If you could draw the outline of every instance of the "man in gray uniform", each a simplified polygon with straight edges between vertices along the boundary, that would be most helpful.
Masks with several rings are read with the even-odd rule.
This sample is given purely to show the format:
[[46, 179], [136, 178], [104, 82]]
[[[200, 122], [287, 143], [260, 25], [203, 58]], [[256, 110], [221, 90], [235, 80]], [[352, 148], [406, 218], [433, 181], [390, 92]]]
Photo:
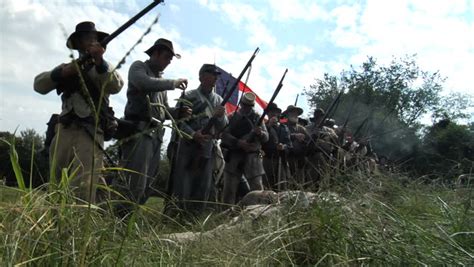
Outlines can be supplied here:
[[[166, 39], [160, 38], [145, 53], [151, 57], [146, 62], [134, 61], [129, 70], [127, 96], [128, 100], [125, 109], [125, 120], [134, 125], [137, 133], [123, 143], [121, 147], [121, 165], [132, 172], [125, 172], [123, 176], [116, 180], [115, 184], [118, 190], [129, 200], [138, 204], [144, 204], [150, 196], [150, 186], [154, 181], [158, 174], [164, 130], [162, 123], [170, 116], [177, 118], [190, 110], [186, 111], [170, 108], [168, 104], [167, 91], [177, 89], [183, 90], [187, 87], [188, 79], [168, 79], [162, 78], [162, 73], [174, 57], [181, 58], [174, 51], [172, 42]], [[124, 215], [132, 209], [134, 205], [124, 204], [119, 207], [119, 214]]]
[[[50, 145], [50, 167], [54, 177], [60, 180], [63, 169], [67, 169], [70, 174], [75, 173], [70, 181], [70, 185], [76, 196], [92, 203], [96, 201], [96, 186], [99, 181], [100, 171], [103, 167], [103, 146], [105, 134], [113, 123], [104, 111], [110, 95], [118, 93], [124, 85], [119, 73], [102, 58], [106, 50], [99, 44], [109, 34], [95, 30], [95, 23], [86, 21], [77, 24], [76, 31], [69, 36], [66, 44], [68, 48], [77, 50], [82, 58], [88, 53], [93, 60], [93, 65], [84, 64], [84, 70], [80, 71], [74, 62], [59, 65], [52, 70], [41, 73], [35, 77], [34, 86], [35, 91], [41, 94], [46, 94], [55, 89], [61, 94], [62, 106], [62, 111], [59, 117], [59, 121], [54, 128], [55, 133]], [[98, 130], [96, 127], [94, 110], [102, 100], [102, 108], [99, 112]], [[82, 86], [81, 75], [86, 86]]]
[[280, 191], [285, 189], [287, 181], [290, 175], [288, 160], [288, 154], [292, 147], [289, 128], [284, 124], [279, 123], [282, 110], [274, 103], [270, 103], [267, 107], [268, 122], [267, 120], [266, 125], [269, 134], [269, 138], [268, 142], [264, 143], [262, 147], [265, 154], [263, 159], [263, 163], [266, 175], [265, 184], [269, 190]]
[[289, 105], [283, 113], [283, 115], [287, 117], [288, 120], [286, 124], [290, 132], [290, 136], [292, 144], [292, 147], [289, 152], [288, 161], [290, 166], [291, 178], [288, 182], [291, 189], [301, 189], [301, 186], [305, 183], [307, 178], [306, 171], [306, 158], [308, 146], [307, 145], [309, 139], [309, 135], [306, 129], [299, 122], [298, 117], [303, 113], [303, 109], [293, 105]]
[[[172, 182], [172, 196], [178, 199], [178, 207], [186, 213], [190, 215], [197, 215], [205, 209], [211, 191], [213, 178], [212, 175], [216, 153], [217, 142], [215, 135], [223, 130], [228, 121], [225, 115], [225, 108], [219, 104], [222, 102], [222, 97], [217, 94], [213, 91], [217, 78], [220, 73], [216, 66], [212, 64], [204, 64], [199, 71], [200, 86], [194, 90], [187, 91], [180, 102], [176, 105], [188, 105], [192, 107], [192, 117], [179, 123], [179, 128], [193, 139], [184, 138], [180, 138], [177, 148], [177, 154], [174, 158], [171, 176]], [[204, 133], [202, 131], [212, 117], [215, 122], [209, 132]]]
[[223, 145], [227, 150], [226, 163], [224, 171], [224, 179], [223, 202], [229, 204], [235, 204], [237, 191], [242, 175], [248, 180], [251, 191], [258, 190], [263, 190], [262, 177], [265, 173], [262, 160], [261, 144], [267, 142], [269, 137], [265, 124], [256, 125], [260, 117], [254, 109], [256, 95], [250, 92], [243, 94], [238, 111], [232, 114], [232, 116], [229, 120], [229, 125], [224, 132], [222, 139]]

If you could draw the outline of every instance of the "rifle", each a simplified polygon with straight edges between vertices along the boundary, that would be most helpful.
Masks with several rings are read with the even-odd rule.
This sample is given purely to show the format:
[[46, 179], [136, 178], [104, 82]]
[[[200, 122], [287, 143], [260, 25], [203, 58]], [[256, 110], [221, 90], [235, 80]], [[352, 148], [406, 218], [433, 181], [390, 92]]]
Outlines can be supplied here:
[[297, 106], [299, 94], [297, 94], [296, 99], [294, 105], [295, 106]]
[[355, 103], [355, 97], [354, 97], [350, 108], [346, 118], [342, 127], [341, 126], [342, 131], [340, 135], [338, 140], [340, 145], [342, 146], [344, 139], [344, 137], [345, 129], [352, 114]]
[[[233, 94], [238, 85], [238, 84], [247, 70], [251, 65], [252, 62], [256, 56], [259, 51], [259, 48], [257, 47], [253, 54], [236, 80], [230, 89], [228, 93], [224, 97], [220, 105], [223, 106], [228, 102], [230, 98]], [[211, 117], [206, 125], [202, 130], [201, 132], [204, 134], [209, 134], [210, 131], [216, 122], [216, 118], [212, 117]]]
[[259, 125], [263, 122], [264, 118], [268, 112], [268, 105], [272, 104], [279, 93], [283, 85], [283, 81], [288, 71], [288, 69], [286, 69], [282, 77], [273, 94], [271, 98], [259, 119], [256, 125], [258, 126]]
[[[146, 7], [141, 11], [125, 23], [112, 33], [101, 41], [100, 45], [105, 48], [108, 43], [114, 39], [124, 31], [132, 25], [139, 19], [159, 4], [164, 2], [164, 0], [153, 0], [153, 2]], [[90, 54], [87, 54], [78, 59], [78, 63], [82, 70], [85, 70], [88, 66], [92, 64], [92, 59]]]
[[[223, 98], [226, 94], [227, 90], [230, 80], [230, 79], [225, 83], [222, 93], [221, 97], [222, 96]], [[232, 74], [229, 75], [232, 76]]]
[[[276, 97], [279, 93], [283, 85], [283, 81], [288, 71], [288, 69], [286, 69], [283, 75], [274, 92], [270, 100], [267, 105], [262, 114], [255, 125], [255, 127], [260, 125], [263, 122], [264, 118], [268, 112], [268, 106], [272, 103], [273, 103]], [[250, 143], [255, 137], [255, 136], [252, 131], [251, 134], [251, 135], [248, 139]]]
[[[336, 98], [333, 101], [327, 110], [325, 114], [320, 122], [316, 127], [316, 129], [317, 129], [321, 128], [324, 124], [329, 115], [332, 111], [336, 105], [338, 106], [340, 99], [344, 91], [344, 89], [342, 89], [338, 94]], [[310, 139], [307, 143], [308, 145], [312, 143], [316, 146], [317, 146], [317, 144], [314, 140], [319, 138], [315, 134], [314, 139], [311, 133], [309, 133], [309, 139]]]
[[364, 120], [358, 127], [354, 133], [353, 135], [354, 139], [362, 129], [364, 125], [368, 122], [369, 118], [369, 116], [367, 116]]
[[342, 95], [344, 91], [344, 89], [342, 89], [337, 96], [333, 101], [323, 117], [323, 118], [317, 127], [318, 128], [319, 128], [323, 125], [325, 121], [329, 116], [329, 115], [332, 111], [333, 110], [335, 105], [339, 103], [340, 98]]
[[[172, 153], [169, 160], [170, 164], [170, 171], [166, 187], [166, 196], [171, 197], [173, 193], [174, 175], [175, 177], [176, 164], [178, 160], [178, 155], [180, 144], [181, 139], [179, 133], [176, 132], [181, 130], [179, 128], [179, 122], [178, 124], [177, 122], [175, 131], [176, 131], [175, 135], [175, 139], [171, 141], [172, 142], [172, 149], [171, 153]], [[178, 110], [180, 110], [183, 106], [183, 102], [180, 102], [178, 106]], [[185, 90], [183, 90], [180, 97], [181, 99], [184, 98], [185, 94]], [[166, 203], [169, 204], [169, 202]]]

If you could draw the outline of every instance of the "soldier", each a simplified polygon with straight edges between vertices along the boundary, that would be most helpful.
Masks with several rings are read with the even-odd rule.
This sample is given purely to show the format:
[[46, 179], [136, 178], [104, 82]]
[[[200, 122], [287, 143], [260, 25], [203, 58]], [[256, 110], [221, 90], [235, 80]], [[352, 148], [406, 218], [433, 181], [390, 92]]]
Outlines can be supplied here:
[[[125, 109], [125, 120], [134, 125], [136, 134], [125, 140], [121, 146], [121, 163], [124, 168], [132, 171], [125, 173], [121, 179], [116, 179], [115, 186], [129, 200], [138, 204], [144, 204], [152, 193], [150, 186], [154, 183], [159, 171], [159, 164], [161, 157], [161, 148], [164, 132], [163, 123], [169, 114], [175, 118], [182, 116], [190, 116], [190, 108], [177, 109], [168, 107], [167, 91], [177, 89], [184, 90], [187, 86], [188, 80], [183, 78], [173, 79], [166, 79], [162, 77], [162, 73], [175, 57], [179, 59], [180, 55], [175, 53], [172, 42], [166, 39], [160, 38], [145, 52], [150, 57], [146, 62], [136, 61], [130, 66], [128, 79], [127, 102]], [[118, 206], [119, 215], [124, 216], [132, 209], [132, 205], [124, 203]]]
[[288, 158], [291, 173], [291, 177], [292, 181], [290, 182], [294, 188], [298, 188], [305, 183], [306, 177], [305, 171], [306, 163], [307, 145], [309, 141], [309, 135], [305, 128], [297, 122], [299, 122], [298, 117], [303, 113], [302, 109], [293, 105], [289, 105], [283, 114], [288, 120], [287, 120], [286, 124], [290, 132], [290, 136], [292, 144], [289, 154], [289, 160]]
[[223, 133], [222, 144], [227, 149], [226, 162], [224, 174], [223, 202], [229, 204], [235, 204], [237, 192], [242, 175], [247, 179], [251, 191], [258, 190], [263, 190], [262, 177], [265, 173], [263, 167], [261, 149], [261, 144], [268, 141], [268, 133], [264, 124], [260, 125], [256, 125], [260, 117], [253, 108], [255, 104], [255, 94], [248, 92], [243, 94], [240, 104], [240, 109], [232, 114], [232, 116], [229, 120], [229, 125]]
[[[96, 186], [99, 181], [100, 171], [103, 167], [103, 150], [104, 134], [109, 134], [114, 127], [114, 121], [108, 120], [114, 115], [106, 112], [112, 111], [107, 107], [109, 95], [118, 93], [124, 84], [120, 76], [109, 63], [104, 60], [103, 55], [106, 49], [99, 44], [109, 34], [97, 31], [93, 22], [82, 22], [76, 25], [75, 31], [68, 37], [66, 45], [69, 49], [77, 50], [81, 58], [91, 55], [92, 63], [84, 63], [82, 71], [75, 62], [61, 64], [50, 71], [43, 72], [35, 77], [34, 90], [41, 94], [46, 94], [55, 89], [61, 94], [62, 106], [62, 111], [59, 117], [59, 122], [53, 126], [55, 130], [50, 149], [50, 168], [56, 178], [60, 178], [61, 171], [71, 166], [68, 170], [72, 177], [70, 184], [77, 197], [92, 203], [96, 201]], [[94, 110], [99, 107], [99, 101], [103, 107], [99, 112], [98, 130], [96, 127]]]
[[267, 112], [268, 120], [266, 125], [269, 135], [269, 140], [265, 143], [262, 146], [264, 153], [263, 163], [266, 175], [265, 185], [271, 190], [280, 191], [286, 189], [286, 183], [290, 173], [287, 157], [289, 152], [292, 148], [292, 143], [290, 137], [290, 131], [286, 125], [280, 123], [280, 118], [282, 110], [274, 103], [270, 103], [267, 107]]
[[319, 133], [323, 125], [322, 120], [324, 119], [325, 113], [323, 109], [321, 108], [319, 108], [315, 110], [314, 109], [313, 118], [310, 118], [311, 124], [305, 127], [307, 127], [307, 129], [310, 133], [317, 134]]
[[[206, 203], [209, 199], [213, 184], [213, 171], [215, 158], [218, 153], [216, 134], [222, 131], [228, 122], [225, 113], [225, 108], [219, 104], [222, 102], [222, 97], [213, 92], [217, 78], [220, 72], [214, 64], [204, 64], [199, 71], [199, 75], [200, 85], [197, 89], [189, 91], [181, 98], [185, 101], [181, 101], [177, 104], [183, 103], [192, 107], [192, 117], [179, 123], [179, 128], [193, 139], [181, 138], [179, 141], [177, 153], [173, 163], [172, 178], [172, 196], [178, 199], [178, 207], [193, 215], [197, 215], [206, 209]], [[208, 123], [211, 118], [214, 118], [216, 122], [208, 133], [201, 132]]]
[[307, 126], [307, 130], [311, 137], [310, 141], [308, 144], [311, 148], [311, 153], [309, 156], [310, 162], [314, 163], [314, 167], [310, 168], [310, 175], [314, 182], [318, 181], [321, 177], [331, 171], [333, 166], [335, 153], [337, 153], [338, 145], [338, 136], [333, 127], [336, 122], [332, 119], [324, 119], [325, 113], [323, 109], [319, 108], [314, 111], [314, 112], [311, 124]]

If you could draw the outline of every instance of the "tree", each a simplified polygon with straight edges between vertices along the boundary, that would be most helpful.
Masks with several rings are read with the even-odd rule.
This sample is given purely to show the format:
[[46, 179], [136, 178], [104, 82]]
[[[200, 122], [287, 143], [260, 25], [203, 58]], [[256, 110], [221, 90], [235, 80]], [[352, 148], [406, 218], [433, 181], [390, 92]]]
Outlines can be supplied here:
[[47, 151], [44, 151], [44, 137], [40, 136], [34, 129], [28, 129], [24, 131], [21, 131], [19, 137], [7, 132], [0, 132], [0, 138], [4, 141], [0, 143], [0, 177], [6, 178], [7, 185], [16, 185], [16, 179], [10, 159], [11, 146], [9, 144], [14, 144], [18, 155], [19, 163], [25, 182], [26, 186], [29, 186], [30, 176], [32, 180], [32, 186], [36, 187], [46, 182], [49, 172], [49, 167]]
[[[340, 125], [346, 122], [349, 130], [356, 134], [356, 139], [370, 138], [374, 149], [377, 154], [387, 156], [393, 160], [401, 162], [413, 162], [414, 156], [420, 148], [422, 136], [420, 118], [431, 112], [440, 113], [448, 111], [454, 104], [439, 96], [445, 80], [437, 71], [433, 73], [421, 70], [415, 62], [416, 56], [412, 55], [399, 59], [394, 58], [388, 66], [379, 66], [374, 58], [370, 57], [360, 68], [351, 67], [350, 71], [343, 71], [338, 77], [325, 74], [323, 78], [318, 80], [305, 91], [311, 107], [327, 109], [341, 90], [344, 90], [336, 109], [330, 116]], [[449, 115], [456, 118], [463, 118], [463, 111]], [[455, 107], [462, 107], [462, 104]]]
[[448, 119], [441, 119], [425, 129], [425, 133], [421, 149], [416, 158], [417, 171], [421, 174], [430, 174], [436, 176], [443, 176], [452, 179], [462, 174], [471, 173], [474, 167], [474, 130], [469, 125], [461, 125]]
[[431, 117], [433, 122], [444, 120], [456, 121], [457, 120], [466, 120], [472, 118], [466, 111], [470, 109], [474, 108], [474, 103], [472, 100], [472, 96], [460, 93], [449, 93], [451, 94], [441, 97], [440, 100], [439, 105], [434, 108], [433, 112]]

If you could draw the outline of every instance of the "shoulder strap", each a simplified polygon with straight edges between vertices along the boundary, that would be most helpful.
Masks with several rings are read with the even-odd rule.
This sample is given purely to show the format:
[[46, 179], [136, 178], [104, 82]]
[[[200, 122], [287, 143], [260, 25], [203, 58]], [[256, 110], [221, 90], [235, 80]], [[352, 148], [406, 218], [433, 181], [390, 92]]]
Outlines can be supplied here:
[[213, 116], [214, 108], [213, 104], [212, 104], [208, 98], [201, 93], [199, 87], [196, 91], [200, 101], [206, 103], [206, 107], [204, 111], [209, 118]]

